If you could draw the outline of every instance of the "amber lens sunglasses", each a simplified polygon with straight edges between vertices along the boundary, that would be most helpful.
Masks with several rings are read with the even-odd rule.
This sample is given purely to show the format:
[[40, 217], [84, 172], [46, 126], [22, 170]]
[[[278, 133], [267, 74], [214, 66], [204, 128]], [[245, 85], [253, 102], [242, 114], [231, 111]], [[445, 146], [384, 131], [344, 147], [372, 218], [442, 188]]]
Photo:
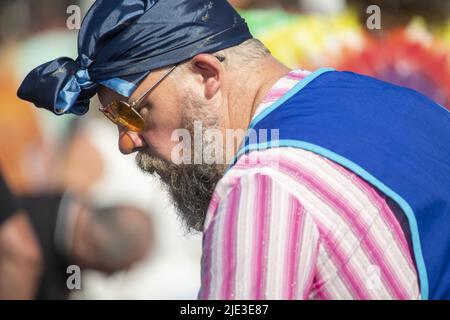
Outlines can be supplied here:
[[[165, 74], [138, 99], [131, 103], [124, 101], [114, 101], [105, 107], [100, 108], [100, 111], [104, 113], [107, 118], [117, 125], [122, 127], [130, 131], [137, 132], [142, 132], [145, 128], [145, 121], [142, 117], [137, 110], [139, 106], [146, 97], [169, 75], [179, 64], [175, 65]], [[225, 61], [225, 57], [221, 55], [217, 55], [216, 58], [221, 62]]]
[[165, 74], [138, 99], [130, 103], [123, 101], [114, 101], [109, 104], [105, 107], [101, 107], [100, 110], [110, 120], [117, 125], [122, 127], [130, 131], [137, 132], [142, 132], [145, 128], [145, 121], [138, 111], [136, 110], [145, 98], [177, 67], [177, 65], [175, 65]]

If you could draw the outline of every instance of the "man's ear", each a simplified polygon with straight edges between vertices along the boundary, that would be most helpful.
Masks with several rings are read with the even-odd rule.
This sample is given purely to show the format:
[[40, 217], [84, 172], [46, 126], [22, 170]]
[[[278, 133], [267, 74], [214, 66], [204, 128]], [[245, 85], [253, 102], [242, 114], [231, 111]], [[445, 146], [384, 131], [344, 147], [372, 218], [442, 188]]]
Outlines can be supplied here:
[[200, 54], [195, 56], [192, 60], [192, 64], [194, 71], [202, 77], [202, 81], [205, 89], [204, 94], [206, 99], [211, 99], [219, 90], [221, 86], [223, 79], [223, 67], [220, 61], [214, 56], [210, 54]]

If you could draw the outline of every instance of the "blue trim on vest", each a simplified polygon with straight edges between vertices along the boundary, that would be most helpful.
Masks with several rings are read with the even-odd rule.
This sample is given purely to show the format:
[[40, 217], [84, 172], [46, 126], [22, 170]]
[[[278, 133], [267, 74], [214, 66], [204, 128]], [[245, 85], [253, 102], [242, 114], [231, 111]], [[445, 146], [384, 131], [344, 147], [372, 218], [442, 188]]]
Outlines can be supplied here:
[[265, 109], [257, 116], [253, 119], [249, 126], [250, 128], [255, 124], [260, 121], [264, 118], [274, 110], [296, 94], [313, 80], [322, 74], [326, 72], [335, 71], [335, 69], [331, 68], [320, 68], [310, 74], [300, 81], [284, 95], [270, 106]]
[[[335, 68], [319, 68], [301, 80], [285, 94], [282, 97], [262, 111], [259, 115], [254, 118], [249, 125], [246, 136], [249, 136], [249, 132], [256, 124], [262, 120], [273, 111], [281, 105], [291, 98], [301, 90], [312, 81], [322, 74], [326, 72], [335, 71]], [[239, 153], [234, 156], [233, 160], [229, 166], [227, 167], [226, 172], [235, 164], [238, 158]]]
[[329, 159], [349, 169], [379, 189], [386, 195], [395, 200], [407, 216], [411, 232], [413, 248], [420, 281], [421, 295], [421, 299], [428, 299], [429, 291], [428, 278], [425, 264], [422, 252], [417, 222], [411, 206], [399, 195], [361, 167], [348, 159], [320, 146], [303, 141], [291, 140], [279, 140], [262, 143], [247, 145], [238, 152], [236, 156], [236, 160], [245, 153], [251, 151], [268, 149], [273, 144], [279, 147], [294, 147], [299, 148], [316, 153]]

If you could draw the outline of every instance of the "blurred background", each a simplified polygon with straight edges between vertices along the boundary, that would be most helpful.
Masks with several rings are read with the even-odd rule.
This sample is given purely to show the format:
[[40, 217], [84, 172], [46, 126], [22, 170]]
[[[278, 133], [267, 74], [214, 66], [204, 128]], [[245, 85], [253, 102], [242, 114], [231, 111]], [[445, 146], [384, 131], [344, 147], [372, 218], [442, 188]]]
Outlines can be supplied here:
[[[123, 155], [117, 150], [117, 129], [98, 112], [98, 102], [93, 100], [89, 113], [81, 118], [70, 116], [57, 117], [49, 112], [37, 109], [16, 97], [18, 86], [27, 73], [40, 64], [61, 56], [76, 57], [77, 31], [67, 28], [67, 21], [73, 12], [67, 13], [68, 6], [79, 5], [83, 17], [93, 0], [0, 0], [0, 171], [15, 194], [29, 201], [30, 211], [40, 211], [34, 225], [45, 262], [36, 289], [35, 298], [104, 299], [195, 299], [200, 285], [201, 234], [185, 234], [158, 179], [143, 175], [135, 166], [133, 157]], [[263, 41], [274, 56], [290, 67], [300, 67], [311, 71], [321, 67], [333, 67], [339, 70], [350, 70], [416, 89], [445, 107], [450, 108], [450, 0], [235, 0], [231, 2], [247, 21], [254, 36]], [[84, 261], [82, 288], [68, 293], [48, 288], [67, 285], [55, 273], [65, 274], [65, 268], [55, 271], [55, 250], [69, 245], [69, 261]], [[103, 232], [106, 238], [113, 231], [131, 245], [112, 252], [113, 240], [93, 240], [85, 247], [79, 248], [73, 243], [78, 239], [88, 239], [94, 234]], [[380, 28], [373, 29], [373, 11], [366, 12], [370, 4], [380, 7]], [[88, 213], [73, 216], [66, 203], [83, 203]], [[111, 263], [106, 267], [91, 256], [105, 257]], [[54, 228], [46, 229], [39, 225], [44, 221], [54, 221]], [[47, 220], [38, 218], [54, 207]], [[131, 248], [142, 248], [131, 256]], [[99, 242], [105, 245], [99, 249]]]

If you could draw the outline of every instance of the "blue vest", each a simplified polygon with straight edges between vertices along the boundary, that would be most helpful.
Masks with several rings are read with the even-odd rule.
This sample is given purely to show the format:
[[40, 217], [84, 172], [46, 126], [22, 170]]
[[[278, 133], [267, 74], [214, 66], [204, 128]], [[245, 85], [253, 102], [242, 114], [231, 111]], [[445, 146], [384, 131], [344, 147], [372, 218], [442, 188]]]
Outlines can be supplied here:
[[400, 206], [408, 219], [415, 261], [419, 277], [422, 299], [450, 299], [450, 112], [414, 90], [397, 86], [369, 77], [349, 72], [340, 72], [329, 69], [320, 69], [301, 81], [277, 102], [266, 109], [252, 121], [249, 128], [258, 131], [264, 128], [269, 134], [271, 129], [278, 129], [278, 136], [268, 136], [267, 141], [253, 141], [247, 136], [234, 161], [249, 151], [277, 147], [295, 147], [311, 151], [327, 158], [349, 169], [370, 183]]

